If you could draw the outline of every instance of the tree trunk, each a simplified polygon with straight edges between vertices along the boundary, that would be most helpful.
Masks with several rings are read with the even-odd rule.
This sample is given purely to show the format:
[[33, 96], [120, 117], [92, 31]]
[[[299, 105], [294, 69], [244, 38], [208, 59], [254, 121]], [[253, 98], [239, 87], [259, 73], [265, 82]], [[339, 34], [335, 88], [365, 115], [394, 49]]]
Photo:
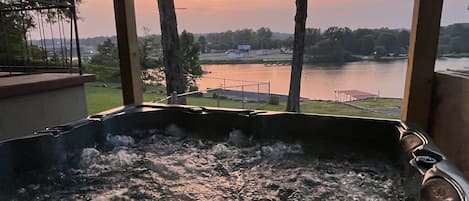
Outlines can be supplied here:
[[291, 76], [289, 94], [287, 106], [287, 112], [300, 112], [300, 88], [302, 71], [304, 55], [305, 28], [307, 16], [307, 0], [296, 0], [296, 5], [297, 9], [295, 19], [295, 31], [294, 40], [293, 55], [291, 72]]
[[[183, 70], [180, 64], [179, 59], [179, 40], [177, 26], [177, 22], [174, 3], [174, 0], [158, 0], [158, 5], [159, 9], [161, 30], [162, 37], [163, 57], [165, 69], [167, 95], [170, 96], [173, 92], [177, 92], [179, 94], [184, 93], [186, 89], [184, 79]], [[177, 104], [186, 104], [186, 100], [184, 96], [177, 99]]]

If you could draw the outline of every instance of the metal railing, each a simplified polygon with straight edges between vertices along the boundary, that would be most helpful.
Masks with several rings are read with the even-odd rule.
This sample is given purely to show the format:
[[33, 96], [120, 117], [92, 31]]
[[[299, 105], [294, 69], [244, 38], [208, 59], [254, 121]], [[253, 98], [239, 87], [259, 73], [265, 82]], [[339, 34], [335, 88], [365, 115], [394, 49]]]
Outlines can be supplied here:
[[[195, 99], [199, 98], [199, 102], [193, 101], [187, 99], [189, 104], [204, 106], [224, 107], [235, 108], [250, 109], [254, 109], [269, 102], [270, 95], [270, 83], [257, 83], [253, 84], [249, 84], [230, 86], [223, 86], [216, 88], [210, 88], [210, 89], [194, 91], [178, 94], [174, 92], [169, 96], [160, 99], [152, 101], [156, 103], [161, 103], [165, 102], [169, 104], [177, 104], [179, 98], [185, 97], [186, 98], [191, 97]], [[260, 86], [265, 86], [266, 88], [263, 92]]]

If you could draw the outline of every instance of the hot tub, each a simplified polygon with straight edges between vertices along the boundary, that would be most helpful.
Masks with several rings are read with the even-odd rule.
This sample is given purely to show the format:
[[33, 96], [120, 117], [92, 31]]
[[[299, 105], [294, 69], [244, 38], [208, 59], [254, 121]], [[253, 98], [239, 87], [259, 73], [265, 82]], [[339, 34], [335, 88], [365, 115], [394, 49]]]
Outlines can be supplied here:
[[[416, 126], [397, 121], [336, 116], [194, 107], [190, 106], [172, 106], [153, 104], [144, 104], [119, 108], [66, 125], [48, 128], [27, 137], [0, 142], [0, 177], [2, 181], [0, 193], [0, 200], [72, 200], [116, 200], [112, 197], [96, 197], [110, 191], [127, 199], [146, 200], [164, 199], [169, 200], [228, 200], [232, 199], [273, 200], [329, 200], [333, 199], [354, 200], [468, 200], [469, 185], [460, 173], [424, 132]], [[381, 197], [367, 197], [367, 185], [390, 191], [403, 191], [380, 193]], [[103, 157], [119, 158], [119, 163], [103, 167], [99, 163], [104, 161]], [[161, 141], [180, 144], [179, 149], [161, 149]], [[199, 172], [180, 168], [190, 163], [197, 169], [210, 167]], [[136, 183], [144, 181], [141, 185], [126, 186], [127, 192], [118, 191], [127, 183]], [[100, 162], [84, 163], [83, 158], [99, 158]], [[146, 180], [135, 180], [142, 175], [155, 175]], [[95, 177], [98, 173], [107, 179], [105, 183]], [[163, 174], [169, 167], [174, 169], [174, 174]], [[146, 192], [138, 194], [129, 194], [129, 188], [135, 188], [133, 192]], [[94, 197], [79, 196], [94, 191]], [[226, 182], [216, 185], [211, 189], [211, 182]], [[115, 140], [119, 146], [107, 146]], [[172, 163], [182, 157], [184, 162]], [[393, 197], [386, 197], [385, 193], [397, 195]], [[87, 171], [98, 168], [101, 172]], [[213, 189], [227, 187], [217, 192]], [[347, 195], [347, 189], [355, 195]], [[167, 133], [174, 133], [166, 139]], [[159, 130], [166, 134], [158, 135]]]

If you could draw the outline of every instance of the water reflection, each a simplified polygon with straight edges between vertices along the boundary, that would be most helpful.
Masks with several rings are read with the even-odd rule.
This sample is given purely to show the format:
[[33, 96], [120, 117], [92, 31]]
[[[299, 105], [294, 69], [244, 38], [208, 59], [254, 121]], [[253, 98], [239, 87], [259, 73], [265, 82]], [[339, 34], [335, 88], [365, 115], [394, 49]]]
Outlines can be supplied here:
[[[371, 93], [378, 94], [383, 97], [402, 98], [406, 72], [407, 60], [388, 61], [387, 62], [363, 61], [344, 64], [335, 64], [305, 65], [303, 71], [301, 96], [313, 99], [334, 100], [334, 90], [359, 90]], [[227, 65], [204, 65], [203, 69], [212, 73], [204, 76], [199, 82], [199, 86], [201, 90], [223, 86], [235, 86], [245, 84], [253, 84], [236, 81], [211, 78], [221, 78], [253, 81], [260, 82], [270, 82], [270, 89], [271, 93], [284, 94], [288, 94], [290, 78], [290, 67], [286, 66], [265, 66], [262, 64], [229, 64]], [[449, 58], [436, 61], [436, 70], [443, 70], [449, 68], [461, 68], [469, 66], [469, 58]], [[262, 85], [259, 87], [260, 92], [268, 93], [268, 87]], [[257, 86], [253, 86], [245, 88], [246, 91], [257, 91]]]

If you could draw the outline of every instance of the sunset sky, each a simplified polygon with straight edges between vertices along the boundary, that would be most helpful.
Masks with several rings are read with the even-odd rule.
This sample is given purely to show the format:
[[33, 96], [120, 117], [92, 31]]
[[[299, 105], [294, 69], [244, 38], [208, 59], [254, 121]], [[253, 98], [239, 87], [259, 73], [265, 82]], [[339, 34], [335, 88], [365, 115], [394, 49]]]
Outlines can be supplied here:
[[[191, 32], [198, 33], [217, 32], [247, 28], [256, 29], [263, 26], [269, 27], [276, 32], [292, 33], [294, 25], [293, 20], [295, 9], [294, 0], [175, 0], [176, 7], [188, 9], [177, 11], [179, 31], [185, 29]], [[399, 28], [410, 28], [413, 0], [310, 0], [307, 26], [325, 28], [332, 26], [347, 26], [353, 28], [363, 27], [374, 28], [382, 27]], [[103, 35], [107, 36], [115, 35], [115, 26], [112, 0], [84, 0], [79, 8], [81, 19], [79, 29], [81, 37], [91, 37]], [[135, 0], [137, 16], [137, 28], [141, 31], [143, 26], [149, 27], [152, 33], [160, 33], [156, 0]], [[446, 25], [458, 22], [469, 22], [469, 12], [468, 8], [469, 0], [446, 0], [444, 6], [442, 24]]]

